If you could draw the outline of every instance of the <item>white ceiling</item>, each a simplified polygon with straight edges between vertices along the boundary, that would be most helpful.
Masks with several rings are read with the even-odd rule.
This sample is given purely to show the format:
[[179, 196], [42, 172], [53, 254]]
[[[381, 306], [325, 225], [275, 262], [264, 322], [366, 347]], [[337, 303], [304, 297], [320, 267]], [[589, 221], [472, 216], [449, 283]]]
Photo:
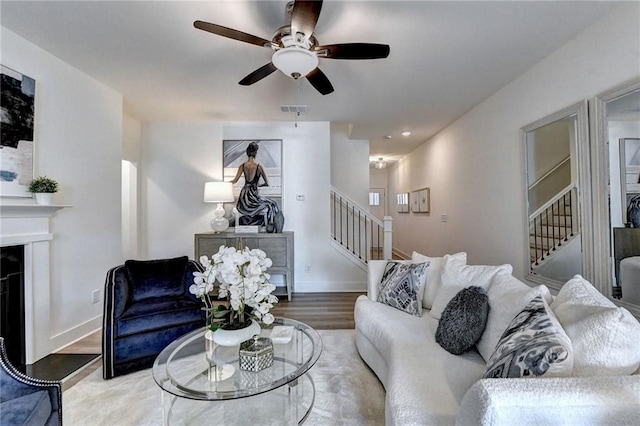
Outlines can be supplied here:
[[[361, 61], [320, 59], [320, 67], [332, 82], [335, 92], [326, 96], [319, 95], [304, 79], [298, 83], [278, 71], [252, 86], [241, 86], [236, 83], [246, 75], [270, 61], [271, 50], [202, 32], [193, 27], [193, 20], [208, 21], [269, 39], [278, 27], [285, 24], [285, 1], [115, 1], [11, 1], [1, 0], [1, 25], [124, 94], [125, 112], [140, 120], [288, 121], [294, 116], [279, 111], [282, 104], [307, 104], [309, 110], [299, 118], [303, 121], [329, 121], [352, 126], [351, 138], [371, 140], [371, 158], [396, 159], [405, 154], [531, 67], [605, 14], [615, 3], [555, 1], [522, 2], [394, 1], [325, 1], [315, 32], [320, 44], [363, 42], [390, 44], [391, 52], [387, 59]], [[399, 135], [404, 130], [412, 130], [410, 138]], [[391, 140], [383, 140], [386, 134], [394, 136]]]

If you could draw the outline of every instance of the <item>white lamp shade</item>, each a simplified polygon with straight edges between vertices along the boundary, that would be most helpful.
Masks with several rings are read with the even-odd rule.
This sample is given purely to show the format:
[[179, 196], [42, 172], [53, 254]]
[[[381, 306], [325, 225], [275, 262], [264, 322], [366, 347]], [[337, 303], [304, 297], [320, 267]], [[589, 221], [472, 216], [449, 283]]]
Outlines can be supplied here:
[[299, 74], [299, 77], [304, 77], [318, 66], [319, 60], [315, 53], [305, 49], [297, 47], [289, 47], [275, 52], [272, 57], [272, 63], [287, 76], [296, 78], [295, 76]]
[[233, 190], [231, 182], [206, 182], [204, 190], [204, 202], [211, 203], [216, 203], [229, 202], [234, 201]]

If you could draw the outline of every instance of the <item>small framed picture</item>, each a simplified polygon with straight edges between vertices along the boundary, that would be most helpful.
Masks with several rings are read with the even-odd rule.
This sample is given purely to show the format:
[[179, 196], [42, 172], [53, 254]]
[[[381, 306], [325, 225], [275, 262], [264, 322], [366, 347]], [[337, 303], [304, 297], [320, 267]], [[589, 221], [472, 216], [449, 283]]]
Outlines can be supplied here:
[[400, 213], [408, 213], [409, 211], [409, 193], [404, 192], [406, 193], [398, 193], [397, 196], [397, 212]]
[[412, 191], [411, 196], [411, 211], [415, 213], [430, 213], [430, 188], [423, 188], [423, 189]]

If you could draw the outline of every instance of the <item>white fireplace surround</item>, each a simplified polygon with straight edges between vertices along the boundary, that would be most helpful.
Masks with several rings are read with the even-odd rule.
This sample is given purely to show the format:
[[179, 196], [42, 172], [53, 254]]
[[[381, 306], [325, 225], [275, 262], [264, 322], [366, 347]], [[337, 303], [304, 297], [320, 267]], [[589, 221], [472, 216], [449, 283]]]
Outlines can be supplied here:
[[3, 200], [0, 206], [0, 247], [19, 245], [24, 245], [25, 325], [25, 358], [27, 364], [31, 364], [49, 354], [52, 350], [50, 326], [50, 242], [54, 237], [50, 230], [50, 217], [62, 208], [70, 206], [51, 205], [45, 206], [36, 204], [31, 200], [18, 200], [11, 202]]

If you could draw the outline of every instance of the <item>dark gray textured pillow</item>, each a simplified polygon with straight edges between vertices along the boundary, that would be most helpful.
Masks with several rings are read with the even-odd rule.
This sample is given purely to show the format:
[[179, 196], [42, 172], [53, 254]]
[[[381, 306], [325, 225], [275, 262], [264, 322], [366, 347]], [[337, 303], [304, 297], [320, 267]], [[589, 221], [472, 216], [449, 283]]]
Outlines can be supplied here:
[[463, 289], [457, 293], [451, 301], [446, 306], [441, 316], [436, 333], [436, 340], [444, 349], [453, 354], [459, 355], [473, 348], [476, 343], [480, 340], [486, 326], [489, 310], [489, 300], [486, 292], [482, 287], [476, 286], [472, 286]]

